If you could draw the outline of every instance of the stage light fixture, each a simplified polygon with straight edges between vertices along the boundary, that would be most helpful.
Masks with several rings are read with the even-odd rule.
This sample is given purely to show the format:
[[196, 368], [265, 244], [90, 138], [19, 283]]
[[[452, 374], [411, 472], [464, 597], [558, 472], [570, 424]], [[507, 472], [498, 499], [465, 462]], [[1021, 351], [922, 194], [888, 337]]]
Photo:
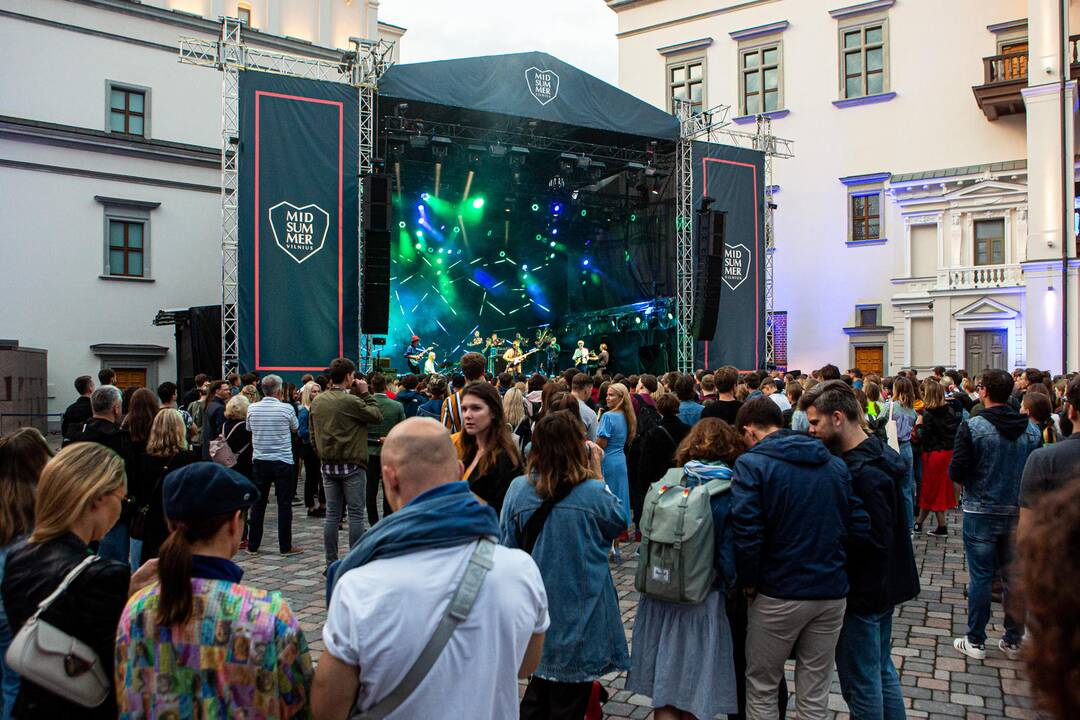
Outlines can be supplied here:
[[587, 170], [589, 167], [592, 161], [588, 156], [582, 155], [577, 157], [577, 165], [578, 169], [583, 170]]
[[500, 251], [499, 253], [499, 257], [501, 258], [505, 258], [506, 256], [506, 255], [505, 251]]
[[[430, 194], [426, 192], [422, 193], [421, 192], [420, 198], [425, 202], [429, 200], [430, 196]], [[418, 209], [420, 209], [420, 206], [418, 206]]]
[[416, 237], [422, 239], [424, 236], [423, 232], [421, 230], [417, 230], [416, 233]]
[[565, 186], [565, 180], [560, 174], [556, 174], [549, 180], [548, 185], [549, 190], [553, 191], [557, 191], [562, 190]]
[[561, 153], [558, 160], [561, 173], [568, 175], [572, 173], [578, 162], [578, 156], [571, 153]]
[[471, 205], [473, 209], [482, 209], [485, 203], [485, 198], [479, 197], [472, 201]]
[[500, 143], [490, 145], [489, 152], [493, 158], [502, 158], [506, 156], [508, 152], [508, 148]]
[[558, 228], [552, 228], [551, 230], [551, 234], [553, 235], [557, 235], [558, 233]]
[[589, 174], [591, 179], [595, 182], [607, 176], [607, 164], [601, 161], [593, 161], [589, 167]]
[[482, 161], [486, 154], [486, 151], [484, 147], [479, 145], [468, 145], [466, 150], [468, 163], [470, 167], [475, 167], [481, 164]]
[[536, 238], [537, 241], [541, 241], [543, 240], [543, 236], [540, 234], [536, 234], [535, 238]]
[[399, 221], [398, 226], [402, 229], [406, 228], [406, 223], [403, 221]]
[[444, 159], [448, 156], [452, 142], [448, 137], [440, 136], [432, 136], [430, 140], [432, 156], [436, 159]]
[[632, 213], [629, 218], [631, 222], [636, 222], [637, 218], [637, 215], [634, 213]]
[[518, 146], [512, 146], [509, 151], [509, 160], [511, 166], [519, 166], [524, 165], [529, 154], [529, 150], [526, 148]]
[[587, 216], [587, 210], [583, 208], [580, 212], [580, 215], [583, 217]]
[[561, 203], [556, 202], [551, 204], [551, 210], [552, 214], [558, 214], [562, 211], [562, 207], [563, 207]]
[[582, 265], [586, 267], [590, 266], [590, 261], [587, 257], [582, 260]]
[[428, 147], [429, 143], [429, 138], [425, 135], [417, 135], [409, 135], [409, 147], [416, 149], [424, 149]]
[[408, 143], [407, 138], [399, 135], [389, 135], [387, 139], [387, 153], [392, 158], [396, 158], [403, 154]]
[[551, 241], [549, 244], [549, 247], [554, 248], [556, 247], [556, 243], [555, 241]]
[[535, 212], [539, 211], [540, 206], [536, 203], [533, 203], [531, 207], [531, 211]]

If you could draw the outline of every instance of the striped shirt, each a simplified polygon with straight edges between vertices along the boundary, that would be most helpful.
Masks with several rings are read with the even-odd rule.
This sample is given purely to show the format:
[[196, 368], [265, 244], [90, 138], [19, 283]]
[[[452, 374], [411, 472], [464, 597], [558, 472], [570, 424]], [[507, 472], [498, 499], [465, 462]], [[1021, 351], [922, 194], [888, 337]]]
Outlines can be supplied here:
[[246, 427], [252, 434], [253, 460], [278, 461], [293, 465], [291, 433], [298, 429], [298, 421], [294, 408], [290, 405], [271, 397], [266, 397], [258, 402], [250, 405], [247, 416]]

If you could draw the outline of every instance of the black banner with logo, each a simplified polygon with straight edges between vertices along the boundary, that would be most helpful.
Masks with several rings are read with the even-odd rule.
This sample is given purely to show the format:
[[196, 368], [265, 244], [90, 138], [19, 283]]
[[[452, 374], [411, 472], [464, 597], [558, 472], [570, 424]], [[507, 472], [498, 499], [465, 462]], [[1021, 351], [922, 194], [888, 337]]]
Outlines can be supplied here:
[[759, 369], [765, 367], [765, 277], [764, 266], [765, 238], [763, 197], [764, 191], [764, 157], [761, 152], [716, 144], [695, 142], [693, 146], [694, 196], [693, 231], [697, 274], [695, 312], [701, 314], [705, 305], [707, 272], [703, 262], [712, 261], [722, 269], [713, 272], [712, 292], [719, 292], [719, 310], [714, 329], [706, 328], [704, 334], [712, 339], [696, 344], [695, 367], [713, 369], [730, 364], [741, 370]]
[[324, 369], [334, 357], [356, 355], [358, 344], [358, 89], [338, 83], [307, 80], [245, 70], [240, 73], [239, 96], [240, 119], [238, 231], [239, 269], [238, 278], [239, 364], [242, 372], [277, 373], [288, 379]]

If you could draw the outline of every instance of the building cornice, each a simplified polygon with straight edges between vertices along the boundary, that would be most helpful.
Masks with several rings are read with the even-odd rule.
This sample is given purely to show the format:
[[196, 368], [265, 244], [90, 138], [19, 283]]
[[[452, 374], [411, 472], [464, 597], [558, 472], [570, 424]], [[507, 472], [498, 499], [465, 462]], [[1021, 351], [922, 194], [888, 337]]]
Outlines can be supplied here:
[[839, 178], [840, 182], [847, 186], [859, 186], [885, 182], [891, 178], [891, 172], [878, 172], [876, 173], [868, 173], [864, 174], [847, 176]]
[[732, 39], [739, 41], [770, 34], [785, 32], [789, 25], [787, 19], [775, 22], [735, 31], [728, 33]]
[[129, 184], [134, 184], [175, 189], [219, 195], [221, 191], [220, 186], [191, 183], [160, 178], [152, 178], [148, 177], [106, 172], [79, 168], [11, 160], [0, 158], [0, 166], [19, 170], [50, 173], [68, 176], [89, 178]]
[[987, 25], [987, 30], [994, 34], [1026, 28], [1028, 24], [1027, 18], [1014, 20]]
[[153, 210], [161, 206], [160, 202], [111, 197], [95, 195], [95, 200], [102, 205], [117, 207], [124, 207], [143, 210]]
[[90, 345], [91, 352], [97, 356], [106, 356], [121, 355], [145, 357], [151, 358], [155, 357], [159, 358], [168, 355], [169, 347], [147, 344], [103, 343]]
[[0, 137], [8, 139], [147, 159], [212, 168], [220, 168], [220, 149], [153, 139], [138, 138], [86, 128], [8, 116], [0, 116]]
[[657, 48], [657, 52], [663, 56], [670, 56], [696, 50], [702, 50], [707, 48], [713, 44], [713, 37], [706, 37]]
[[[782, 0], [744, 0], [744, 1], [730, 6], [706, 11], [645, 26], [616, 33], [616, 38], [621, 39], [657, 30], [689, 23], [739, 11], [754, 7], [778, 2]], [[649, 2], [653, 0], [637, 0], [637, 2]]]
[[832, 10], [828, 12], [832, 18], [837, 19], [845, 18], [861, 14], [889, 9], [895, 4], [895, 0], [870, 0], [870, 1]]

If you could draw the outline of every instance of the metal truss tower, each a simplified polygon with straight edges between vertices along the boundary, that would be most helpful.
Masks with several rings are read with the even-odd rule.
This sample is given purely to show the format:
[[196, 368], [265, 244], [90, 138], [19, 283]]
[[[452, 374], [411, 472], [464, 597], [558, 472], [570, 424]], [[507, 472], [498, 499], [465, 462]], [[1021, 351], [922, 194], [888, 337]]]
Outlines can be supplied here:
[[[181, 38], [179, 42], [179, 62], [213, 68], [222, 71], [221, 200], [222, 225], [221, 242], [221, 268], [222, 288], [221, 307], [222, 377], [238, 368], [238, 264], [239, 74], [242, 69], [269, 72], [307, 79], [344, 83], [357, 87], [359, 96], [359, 169], [362, 176], [373, 171], [375, 128], [375, 100], [378, 80], [389, 66], [393, 44], [387, 41], [350, 38], [352, 49], [336, 61], [292, 55], [243, 44], [242, 24], [237, 18], [223, 17], [218, 41], [195, 38]], [[357, 351], [362, 369], [370, 365], [370, 339], [362, 334]], [[358, 257], [359, 283], [362, 288], [364, 243], [362, 222], [358, 222]], [[358, 208], [363, 208], [363, 182], [358, 184]]]
[[728, 120], [729, 106], [722, 104], [696, 114], [688, 101], [673, 100], [675, 114], [680, 123], [680, 136], [676, 151], [677, 178], [676, 219], [676, 258], [677, 370], [683, 373], [693, 373], [695, 343], [693, 328], [696, 295], [693, 235], [693, 186], [692, 145], [695, 140], [720, 143], [762, 151], [765, 159], [764, 210], [765, 244], [766, 363], [769, 367], [775, 363], [775, 347], [773, 333], [774, 292], [773, 277], [773, 257], [775, 246], [773, 219], [773, 158], [793, 158], [793, 141], [775, 137], [771, 131], [771, 121], [766, 116], [758, 116], [756, 133], [747, 133], [730, 128]]

